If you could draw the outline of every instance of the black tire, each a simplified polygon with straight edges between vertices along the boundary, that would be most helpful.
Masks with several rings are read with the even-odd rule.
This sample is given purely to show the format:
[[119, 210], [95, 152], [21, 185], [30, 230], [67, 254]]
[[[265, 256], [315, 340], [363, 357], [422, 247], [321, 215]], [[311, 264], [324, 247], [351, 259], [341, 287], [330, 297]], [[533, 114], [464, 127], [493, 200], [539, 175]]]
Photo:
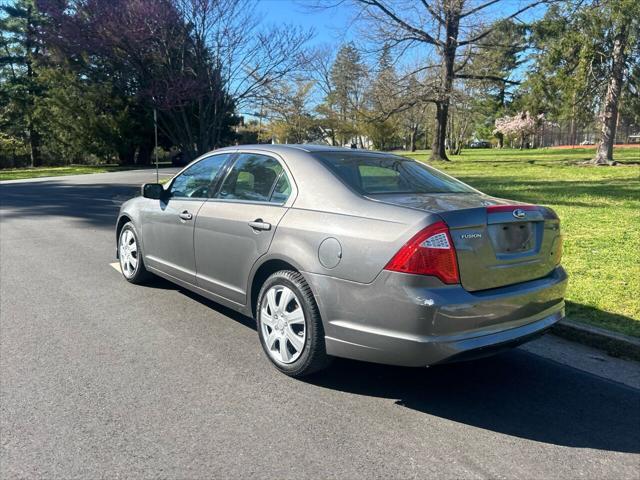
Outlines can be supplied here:
[[[122, 228], [118, 237], [118, 257], [120, 265], [120, 269], [123, 276], [128, 282], [135, 284], [143, 284], [149, 281], [153, 276], [146, 268], [144, 264], [141, 245], [138, 234], [132, 222], [127, 222]], [[130, 232], [133, 236], [137, 249], [135, 256], [137, 264], [132, 274], [129, 275], [125, 273], [123, 266], [123, 260], [121, 252], [121, 242], [122, 242], [126, 232]]]
[[[262, 346], [267, 357], [278, 370], [287, 375], [296, 378], [304, 377], [327, 367], [331, 361], [331, 357], [327, 355], [324, 338], [324, 330], [318, 308], [310, 288], [299, 271], [282, 270], [273, 274], [264, 282], [259, 293], [256, 309], [256, 319], [258, 335]], [[285, 286], [292, 290], [299, 302], [304, 314], [306, 338], [302, 352], [298, 358], [291, 363], [286, 364], [278, 362], [271, 357], [264, 337], [260, 314], [267, 293], [273, 286]]]

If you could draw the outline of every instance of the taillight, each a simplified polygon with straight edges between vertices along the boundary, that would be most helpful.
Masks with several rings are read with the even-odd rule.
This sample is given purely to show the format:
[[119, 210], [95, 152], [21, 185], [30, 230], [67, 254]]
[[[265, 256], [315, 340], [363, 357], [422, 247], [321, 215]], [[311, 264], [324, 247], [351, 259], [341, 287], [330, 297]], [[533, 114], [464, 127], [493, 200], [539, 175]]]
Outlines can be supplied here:
[[420, 231], [403, 246], [385, 267], [386, 270], [415, 274], [437, 276], [444, 284], [459, 284], [459, 276], [455, 250], [446, 223], [441, 221], [433, 224]]

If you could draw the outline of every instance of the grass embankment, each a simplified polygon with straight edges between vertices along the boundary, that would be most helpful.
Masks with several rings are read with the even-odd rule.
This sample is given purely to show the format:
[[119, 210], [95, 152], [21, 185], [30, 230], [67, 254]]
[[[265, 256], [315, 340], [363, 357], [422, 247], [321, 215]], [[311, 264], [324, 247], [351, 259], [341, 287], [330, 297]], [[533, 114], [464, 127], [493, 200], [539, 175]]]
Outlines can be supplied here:
[[612, 167], [589, 167], [576, 164], [593, 157], [594, 149], [548, 149], [521, 151], [517, 150], [467, 150], [449, 162], [428, 162], [428, 152], [420, 151], [413, 153], [397, 152], [428, 163], [466, 182], [485, 193], [499, 197], [551, 206], [560, 216], [565, 237], [563, 263], [570, 276], [567, 298], [567, 311], [570, 318], [640, 338], [640, 164], [640, 147], [616, 150], [614, 158], [623, 165]]

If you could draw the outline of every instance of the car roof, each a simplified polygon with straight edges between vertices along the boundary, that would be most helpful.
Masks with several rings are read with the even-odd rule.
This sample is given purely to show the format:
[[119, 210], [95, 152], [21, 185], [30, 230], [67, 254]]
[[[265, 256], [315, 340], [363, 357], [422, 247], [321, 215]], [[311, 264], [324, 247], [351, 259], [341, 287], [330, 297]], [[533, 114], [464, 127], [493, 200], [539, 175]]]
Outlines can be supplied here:
[[372, 154], [380, 154], [384, 152], [379, 152], [361, 149], [355, 149], [325, 145], [307, 144], [250, 144], [248, 145], [238, 145], [226, 147], [216, 150], [216, 152], [224, 151], [247, 150], [255, 150], [270, 151], [275, 153], [297, 151], [302, 151], [310, 153], [317, 152], [364, 152]]

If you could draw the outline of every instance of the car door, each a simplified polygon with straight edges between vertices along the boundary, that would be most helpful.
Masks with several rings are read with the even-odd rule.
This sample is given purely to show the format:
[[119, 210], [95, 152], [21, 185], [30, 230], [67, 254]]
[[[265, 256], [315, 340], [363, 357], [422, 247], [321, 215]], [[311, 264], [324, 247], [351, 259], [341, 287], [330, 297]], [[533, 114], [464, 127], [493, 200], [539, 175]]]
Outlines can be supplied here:
[[197, 277], [197, 285], [213, 293], [240, 304], [245, 304], [248, 277], [250, 270], [257, 259], [267, 252], [277, 226], [295, 196], [295, 186], [280, 160], [266, 154], [250, 153], [240, 153], [224, 179], [215, 198], [206, 201], [200, 210], [196, 222], [194, 235]]
[[214, 191], [218, 177], [225, 164], [231, 157], [232, 153], [210, 155], [197, 161], [185, 169], [173, 179], [167, 190], [167, 195], [162, 200], [150, 200], [148, 206], [142, 210], [142, 233], [145, 264], [152, 269], [157, 270], [179, 280], [195, 285], [195, 262], [193, 236], [196, 215], [201, 207]]

